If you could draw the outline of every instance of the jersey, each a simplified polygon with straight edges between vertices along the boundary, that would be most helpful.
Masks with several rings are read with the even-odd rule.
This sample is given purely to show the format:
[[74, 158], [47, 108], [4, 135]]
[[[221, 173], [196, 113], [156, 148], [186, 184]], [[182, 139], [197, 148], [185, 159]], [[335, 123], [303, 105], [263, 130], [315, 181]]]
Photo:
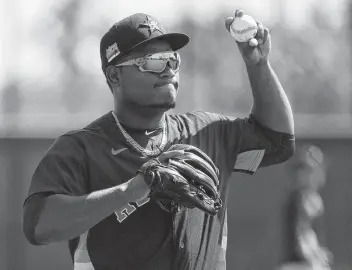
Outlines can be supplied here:
[[[274, 150], [269, 139], [263, 134], [251, 117], [243, 119], [205, 112], [193, 112], [182, 114], [166, 114], [167, 142], [166, 149], [173, 144], [180, 143], [190, 144], [201, 149], [214, 161], [220, 172], [220, 195], [225, 205], [215, 216], [208, 215], [198, 209], [190, 209], [184, 208], [170, 213], [165, 211], [155, 202], [148, 199], [127, 204], [123, 210], [112, 214], [77, 238], [69, 241], [69, 245], [75, 270], [162, 269], [183, 269], [222, 270], [226, 269], [227, 227], [227, 202], [229, 179], [233, 170], [253, 174], [267, 156], [272, 158]], [[121, 184], [135, 176], [136, 172], [145, 161], [139, 153], [129, 146], [116, 124], [111, 113], [107, 113], [84, 128], [79, 130], [69, 132], [59, 137], [53, 144], [40, 162], [33, 175], [26, 203], [32, 198], [41, 194], [63, 194], [75, 196], [85, 195], [95, 191]], [[135, 130], [126, 128], [131, 136], [143, 146], [153, 148], [153, 140], [162, 134], [155, 134], [155, 138], [146, 136], [145, 131]]]

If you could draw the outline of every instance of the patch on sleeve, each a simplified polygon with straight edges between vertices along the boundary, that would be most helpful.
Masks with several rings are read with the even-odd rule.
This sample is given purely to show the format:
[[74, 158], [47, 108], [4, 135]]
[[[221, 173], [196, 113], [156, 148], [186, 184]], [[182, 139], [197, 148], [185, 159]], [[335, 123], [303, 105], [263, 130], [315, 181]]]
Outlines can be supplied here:
[[255, 173], [259, 166], [263, 158], [265, 153], [265, 149], [258, 149], [256, 150], [252, 150], [241, 153], [237, 156], [236, 162], [235, 164], [234, 171], [241, 172], [243, 172], [251, 174]]

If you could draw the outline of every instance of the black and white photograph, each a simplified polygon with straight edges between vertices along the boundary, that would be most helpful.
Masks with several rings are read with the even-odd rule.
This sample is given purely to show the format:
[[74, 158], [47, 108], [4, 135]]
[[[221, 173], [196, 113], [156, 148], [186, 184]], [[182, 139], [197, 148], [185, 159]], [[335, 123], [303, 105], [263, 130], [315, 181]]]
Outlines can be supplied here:
[[31, 0], [0, 0], [0, 270], [352, 270], [352, 0], [109, 0]]

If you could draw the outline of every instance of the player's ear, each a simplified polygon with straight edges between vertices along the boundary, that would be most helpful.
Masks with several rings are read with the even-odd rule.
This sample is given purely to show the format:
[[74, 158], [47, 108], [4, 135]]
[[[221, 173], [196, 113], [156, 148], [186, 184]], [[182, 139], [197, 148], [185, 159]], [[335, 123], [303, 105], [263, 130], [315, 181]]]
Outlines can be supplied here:
[[120, 77], [119, 79], [120, 74], [119, 69], [113, 66], [108, 66], [106, 70], [106, 77], [109, 83], [114, 85], [119, 86], [120, 82]]

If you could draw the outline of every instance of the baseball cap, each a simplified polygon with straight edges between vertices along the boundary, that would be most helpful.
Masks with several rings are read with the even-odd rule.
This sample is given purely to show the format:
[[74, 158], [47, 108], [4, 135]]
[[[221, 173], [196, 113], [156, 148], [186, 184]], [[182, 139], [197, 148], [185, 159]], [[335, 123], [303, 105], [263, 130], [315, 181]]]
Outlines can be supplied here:
[[102, 68], [104, 74], [106, 69], [112, 62], [117, 63], [125, 55], [143, 45], [154, 40], [162, 40], [168, 43], [174, 51], [183, 48], [189, 41], [189, 36], [182, 33], [167, 33], [166, 31], [155, 18], [147, 14], [141, 13], [136, 13], [119, 21], [112, 26], [109, 30], [102, 38], [100, 44], [100, 52]]

